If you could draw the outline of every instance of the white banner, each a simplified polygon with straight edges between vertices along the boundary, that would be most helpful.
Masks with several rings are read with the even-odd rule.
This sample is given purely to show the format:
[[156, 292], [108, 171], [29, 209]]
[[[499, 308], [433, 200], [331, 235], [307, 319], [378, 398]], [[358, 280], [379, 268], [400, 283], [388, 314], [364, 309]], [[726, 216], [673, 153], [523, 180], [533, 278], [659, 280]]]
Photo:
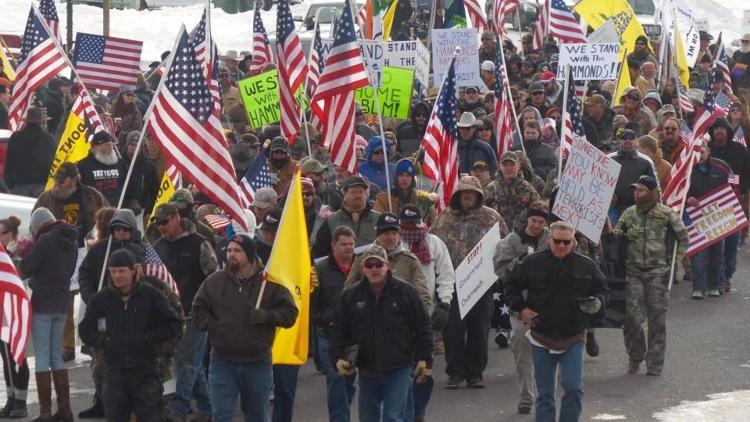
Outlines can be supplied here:
[[467, 29], [432, 29], [432, 52], [434, 76], [434, 84], [440, 87], [447, 71], [456, 49], [456, 47], [460, 48], [456, 61], [456, 86], [484, 86], [479, 75], [478, 36], [475, 29], [465, 28]]
[[615, 43], [561, 44], [559, 57], [557, 79], [564, 81], [565, 77], [564, 70], [566, 65], [570, 65], [574, 80], [580, 81], [585, 80], [617, 80], [618, 74], [619, 52], [620, 46], [619, 42]]
[[584, 139], [574, 135], [573, 145], [562, 175], [558, 192], [552, 212], [560, 218], [568, 222], [593, 242], [598, 244], [621, 168], [621, 165], [610, 158]]
[[386, 44], [384, 63], [385, 66], [397, 67], [415, 70], [415, 77], [422, 85], [426, 89], [429, 85], [430, 51], [418, 40], [410, 41], [393, 41]]
[[687, 58], [688, 67], [693, 67], [698, 59], [699, 47], [699, 31], [695, 21], [696, 17], [692, 10], [683, 0], [664, 0], [661, 10], [664, 15], [662, 26], [668, 30], [668, 39], [674, 44], [674, 28], [671, 22], [672, 18], [672, 11], [674, 11], [674, 16], [677, 21], [678, 27], [682, 40]]
[[483, 236], [480, 241], [469, 253], [461, 264], [455, 270], [456, 282], [455, 286], [461, 319], [463, 319], [478, 301], [496, 281], [497, 277], [494, 271], [493, 258], [497, 245], [501, 240], [498, 222]]

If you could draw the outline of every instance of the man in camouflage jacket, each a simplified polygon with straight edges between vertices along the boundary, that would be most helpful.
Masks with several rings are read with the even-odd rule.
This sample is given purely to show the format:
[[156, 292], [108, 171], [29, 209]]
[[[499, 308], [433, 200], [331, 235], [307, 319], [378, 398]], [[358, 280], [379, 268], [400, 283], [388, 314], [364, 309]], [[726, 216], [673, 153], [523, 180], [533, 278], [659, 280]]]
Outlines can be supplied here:
[[533, 186], [520, 175], [520, 161], [514, 151], [507, 151], [502, 156], [497, 178], [485, 188], [486, 205], [495, 209], [502, 217], [512, 230], [517, 224], [525, 228], [525, 221], [519, 221], [531, 204], [540, 199], [540, 195]]
[[[482, 375], [487, 363], [489, 326], [492, 309], [492, 292], [488, 291], [472, 308], [462, 321], [460, 317], [456, 293], [454, 293], [451, 303], [449, 317], [444, 333], [445, 355], [447, 364], [446, 372], [449, 376], [447, 387], [456, 390], [465, 379], [470, 388], [483, 388]], [[448, 248], [454, 269], [459, 266], [469, 252], [495, 224], [499, 223], [501, 237], [508, 235], [508, 229], [502, 217], [491, 208], [483, 206], [484, 196], [480, 181], [472, 176], [463, 176], [451, 198], [450, 206], [439, 214], [431, 229], [431, 233], [439, 237]]]
[[[631, 186], [634, 190], [636, 204], [626, 209], [618, 221], [615, 233], [627, 240], [626, 274], [627, 279], [626, 298], [626, 316], [624, 324], [624, 339], [629, 358], [628, 373], [633, 374], [637, 372], [642, 361], [646, 360], [647, 374], [657, 376], [661, 374], [664, 361], [666, 342], [666, 316], [669, 291], [667, 286], [673, 246], [669, 238], [677, 238], [677, 260], [681, 260], [687, 248], [688, 236], [684, 225], [678, 214], [669, 207], [659, 202], [659, 192], [655, 178], [648, 176], [642, 176]], [[648, 323], [648, 345], [642, 326], [647, 317]]]

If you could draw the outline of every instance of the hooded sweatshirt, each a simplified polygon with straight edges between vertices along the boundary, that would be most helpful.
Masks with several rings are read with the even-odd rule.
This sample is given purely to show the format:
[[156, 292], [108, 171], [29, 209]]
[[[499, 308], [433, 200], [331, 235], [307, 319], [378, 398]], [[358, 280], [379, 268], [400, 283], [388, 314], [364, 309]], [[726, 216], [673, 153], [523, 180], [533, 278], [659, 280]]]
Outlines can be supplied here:
[[[365, 153], [365, 160], [359, 165], [359, 173], [366, 178], [372, 183], [378, 186], [382, 189], [387, 189], [387, 179], [385, 166], [386, 162], [382, 163], [377, 163], [372, 160], [373, 152], [379, 149], [382, 149], [382, 141], [380, 136], [373, 136], [368, 143]], [[388, 168], [388, 175], [393, 175], [395, 171], [395, 165], [391, 162], [387, 162]], [[386, 139], [386, 147], [390, 150], [392, 143]]]
[[417, 123], [416, 119], [416, 115], [418, 111], [426, 113], [429, 116], [431, 109], [429, 105], [425, 102], [418, 102], [413, 105], [410, 115], [410, 120], [402, 123], [397, 127], [396, 132], [398, 142], [397, 146], [397, 150], [401, 156], [406, 157], [412, 156], [417, 151], [418, 151], [426, 129], [427, 120], [425, 120], [425, 125], [420, 127]]

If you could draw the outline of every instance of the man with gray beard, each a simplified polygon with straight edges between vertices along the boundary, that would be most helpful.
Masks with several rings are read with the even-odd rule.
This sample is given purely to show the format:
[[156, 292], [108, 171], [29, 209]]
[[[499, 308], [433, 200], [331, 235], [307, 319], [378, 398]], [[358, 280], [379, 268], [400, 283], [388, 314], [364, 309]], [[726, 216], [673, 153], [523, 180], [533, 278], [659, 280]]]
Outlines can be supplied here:
[[[108, 202], [114, 206], [118, 205], [120, 197], [128, 170], [128, 165], [125, 160], [119, 157], [115, 149], [114, 139], [103, 130], [94, 135], [91, 141], [91, 149], [87, 157], [77, 163], [82, 182], [86, 185], [92, 186], [104, 195]], [[141, 213], [140, 194], [140, 188], [139, 183], [129, 183], [122, 207], [131, 209], [137, 215]]]

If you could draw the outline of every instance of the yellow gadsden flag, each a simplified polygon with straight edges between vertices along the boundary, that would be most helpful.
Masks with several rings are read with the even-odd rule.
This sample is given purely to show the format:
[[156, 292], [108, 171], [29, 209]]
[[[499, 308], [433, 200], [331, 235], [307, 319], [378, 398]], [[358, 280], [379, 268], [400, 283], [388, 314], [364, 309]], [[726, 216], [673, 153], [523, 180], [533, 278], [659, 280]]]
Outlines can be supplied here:
[[278, 329], [272, 349], [273, 364], [304, 365], [308, 357], [311, 272], [311, 264], [305, 216], [302, 197], [301, 176], [298, 168], [293, 178], [281, 218], [278, 230], [266, 270], [267, 280], [281, 285], [288, 289], [294, 299], [299, 312], [296, 322], [290, 329]]
[[90, 146], [86, 139], [86, 125], [83, 119], [71, 111], [67, 120], [65, 128], [58, 145], [49, 173], [45, 189], [48, 190], [52, 188], [54, 184], [54, 176], [61, 164], [65, 162], [75, 162], [79, 161], [87, 156], [89, 152]]
[[175, 189], [172, 179], [169, 174], [168, 170], [165, 170], [161, 181], [158, 188], [157, 196], [153, 207], [154, 211], [160, 204], [167, 203], [174, 193]]
[[634, 51], [636, 38], [641, 35], [645, 35], [645, 31], [636, 16], [627, 0], [610, 0], [606, 1], [598, 0], [581, 0], [573, 8], [586, 22], [590, 26], [595, 29], [604, 23], [610, 18], [614, 18], [616, 29], [621, 38], [622, 47], [630, 51]]
[[631, 83], [630, 70], [626, 59], [621, 62], [621, 67], [614, 98], [613, 99], [613, 103], [616, 107], [622, 104], [622, 100], [621, 99], [624, 95], [626, 89], [631, 86], [632, 82]]
[[2, 64], [3, 72], [9, 77], [10, 81], [14, 81], [16, 77], [15, 72], [9, 61], [3, 48], [0, 47], [0, 61]]
[[677, 25], [675, 25], [674, 40], [674, 49], [672, 50], [674, 54], [674, 62], [679, 74], [680, 83], [685, 87], [689, 87], [690, 71], [686, 54], [683, 40], [681, 36]]

